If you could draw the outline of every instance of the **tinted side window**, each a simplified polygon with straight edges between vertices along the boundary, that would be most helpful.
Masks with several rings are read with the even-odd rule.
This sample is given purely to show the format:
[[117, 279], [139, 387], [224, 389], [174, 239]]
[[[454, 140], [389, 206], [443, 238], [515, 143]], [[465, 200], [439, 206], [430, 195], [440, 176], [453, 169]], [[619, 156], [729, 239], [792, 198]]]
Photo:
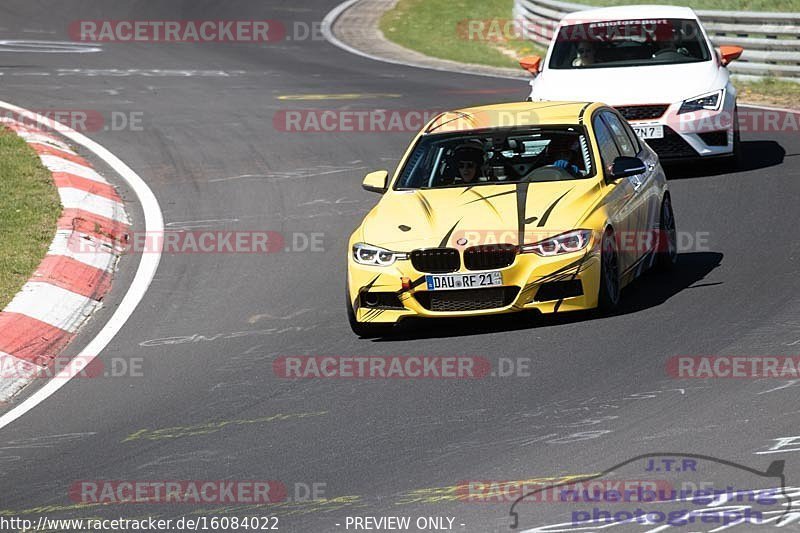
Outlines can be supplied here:
[[624, 127], [619, 118], [614, 114], [609, 112], [602, 113], [604, 119], [610, 128], [613, 134], [621, 153], [621, 155], [629, 157], [635, 157], [638, 151], [630, 138], [626, 132]]
[[632, 142], [637, 154], [641, 152], [642, 148], [639, 136], [635, 132], [627, 121], [622, 120], [622, 125], [623, 123], [624, 128]]
[[612, 134], [598, 114], [593, 121], [593, 125], [598, 145], [598, 149], [602, 158], [603, 168], [608, 172], [611, 168], [615, 159], [620, 155]]

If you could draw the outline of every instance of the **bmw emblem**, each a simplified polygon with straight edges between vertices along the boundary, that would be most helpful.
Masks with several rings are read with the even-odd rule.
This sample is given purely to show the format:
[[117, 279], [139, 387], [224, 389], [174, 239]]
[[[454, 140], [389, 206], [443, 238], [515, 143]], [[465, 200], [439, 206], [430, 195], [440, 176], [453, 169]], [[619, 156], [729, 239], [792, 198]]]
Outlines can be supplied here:
[[456, 242], [458, 245], [462, 246], [466, 245], [468, 241], [466, 238], [462, 237], [463, 238], [459, 238]]

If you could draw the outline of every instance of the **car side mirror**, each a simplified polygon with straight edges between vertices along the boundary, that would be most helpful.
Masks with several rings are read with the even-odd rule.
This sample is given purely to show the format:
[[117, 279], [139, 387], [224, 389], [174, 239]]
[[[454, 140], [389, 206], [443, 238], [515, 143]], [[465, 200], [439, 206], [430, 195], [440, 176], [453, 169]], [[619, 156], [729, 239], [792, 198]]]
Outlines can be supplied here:
[[529, 72], [532, 76], [536, 76], [540, 73], [542, 58], [537, 55], [532, 55], [521, 58], [519, 61], [520, 66], [525, 70]]
[[610, 175], [611, 179], [616, 179], [633, 176], [644, 173], [647, 169], [645, 164], [639, 157], [634, 157], [620, 156], [615, 159], [613, 163]]
[[720, 50], [721, 62], [722, 66], [726, 66], [733, 61], [739, 59], [742, 54], [744, 50], [742, 47], [725, 45], [726, 46], [720, 46]]
[[384, 170], [372, 172], [366, 175], [363, 181], [362, 186], [365, 190], [382, 194], [386, 191], [388, 178], [388, 171]]

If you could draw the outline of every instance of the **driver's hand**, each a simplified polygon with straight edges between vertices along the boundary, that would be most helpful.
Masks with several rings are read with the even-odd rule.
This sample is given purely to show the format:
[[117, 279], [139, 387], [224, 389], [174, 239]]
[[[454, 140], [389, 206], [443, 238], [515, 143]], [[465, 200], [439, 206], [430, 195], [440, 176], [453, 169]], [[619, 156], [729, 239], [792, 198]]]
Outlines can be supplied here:
[[565, 170], [569, 172], [575, 176], [579, 176], [580, 172], [577, 166], [569, 163], [569, 161], [561, 159], [554, 162], [551, 166]]

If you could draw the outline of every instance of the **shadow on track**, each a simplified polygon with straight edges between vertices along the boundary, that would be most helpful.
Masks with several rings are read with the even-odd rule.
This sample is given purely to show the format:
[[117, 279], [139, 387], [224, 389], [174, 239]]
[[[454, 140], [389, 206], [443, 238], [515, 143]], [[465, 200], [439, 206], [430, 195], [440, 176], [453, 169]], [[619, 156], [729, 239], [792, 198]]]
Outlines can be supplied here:
[[[604, 318], [604, 316], [595, 311], [566, 312], [555, 315], [540, 315], [535, 312], [519, 313], [480, 317], [431, 319], [409, 319], [399, 324], [391, 335], [383, 338], [371, 339], [375, 342], [390, 342], [416, 339], [458, 337], [556, 326]], [[713, 252], [680, 253], [675, 269], [669, 273], [647, 273], [624, 289], [620, 306], [612, 316], [622, 315], [636, 312], [660, 305], [676, 294], [693, 286], [720, 265], [724, 254]], [[719, 283], [695, 285], [698, 289]]]
[[742, 173], [766, 168], [782, 164], [786, 153], [785, 149], [778, 143], [774, 141], [742, 141], [741, 146], [741, 160], [738, 166], [734, 168], [730, 162], [721, 159], [680, 162], [663, 162], [668, 180], [674, 180]]

